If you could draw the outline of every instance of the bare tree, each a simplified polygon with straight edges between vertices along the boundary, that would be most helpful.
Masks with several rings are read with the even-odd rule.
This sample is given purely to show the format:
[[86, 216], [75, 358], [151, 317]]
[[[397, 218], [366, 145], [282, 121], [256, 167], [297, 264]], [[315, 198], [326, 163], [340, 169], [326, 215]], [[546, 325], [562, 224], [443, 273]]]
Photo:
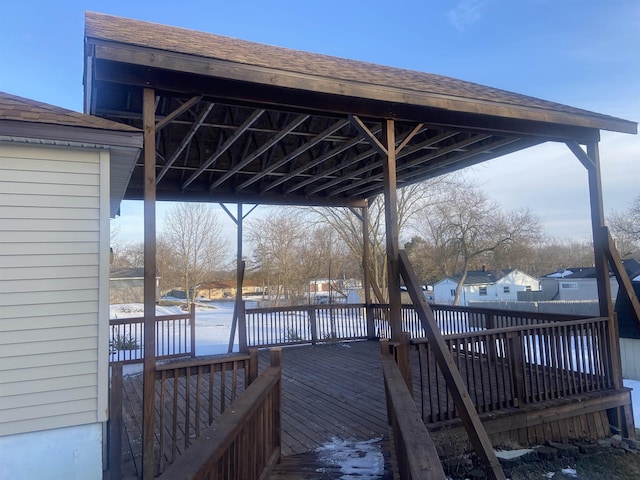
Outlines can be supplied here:
[[609, 223], [612, 235], [616, 241], [616, 246], [619, 252], [622, 257], [633, 257], [640, 253], [639, 237], [640, 239], [640, 194], [631, 203], [628, 209], [622, 212], [612, 211], [609, 217]]
[[[179, 203], [165, 215], [161, 234], [159, 236], [159, 254], [172, 256], [172, 264], [178, 267], [182, 284], [186, 292], [187, 298], [194, 302], [197, 286], [205, 280], [207, 276], [222, 264], [228, 254], [228, 244], [222, 233], [221, 223], [216, 212], [205, 204], [193, 203]], [[169, 273], [170, 269], [166, 268], [166, 261], [164, 271]], [[164, 263], [159, 261], [160, 266]]]
[[266, 283], [265, 287], [275, 302], [279, 303], [282, 295], [288, 301], [293, 297], [299, 296], [301, 291], [304, 292], [305, 281], [301, 279], [302, 265], [310, 263], [309, 252], [306, 243], [309, 238], [309, 229], [305, 227], [305, 222], [300, 212], [294, 209], [276, 211], [265, 217], [252, 219], [247, 222], [247, 239], [251, 241], [255, 268], [261, 270]]
[[[401, 234], [412, 221], [415, 216], [430, 204], [438, 201], [442, 191], [446, 189], [452, 178], [448, 176], [442, 176], [435, 179], [415, 184], [399, 189], [397, 203], [399, 227]], [[374, 198], [369, 207], [369, 230], [368, 235], [372, 278], [386, 297], [386, 285], [387, 281], [384, 198], [379, 196]], [[312, 208], [319, 222], [330, 225], [348, 248], [352, 258], [357, 259], [360, 266], [363, 255], [363, 228], [361, 220], [348, 208]]]
[[414, 226], [425, 240], [434, 247], [432, 252], [439, 260], [444, 274], [451, 275], [455, 272], [460, 272], [454, 304], [459, 304], [461, 288], [474, 261], [486, 261], [489, 255], [498, 252], [505, 253], [515, 246], [540, 237], [540, 222], [528, 209], [504, 213], [496, 202], [491, 201], [481, 189], [473, 184], [468, 183], [461, 188], [452, 188], [445, 192], [440, 202], [435, 203], [420, 212], [419, 216], [422, 221]]

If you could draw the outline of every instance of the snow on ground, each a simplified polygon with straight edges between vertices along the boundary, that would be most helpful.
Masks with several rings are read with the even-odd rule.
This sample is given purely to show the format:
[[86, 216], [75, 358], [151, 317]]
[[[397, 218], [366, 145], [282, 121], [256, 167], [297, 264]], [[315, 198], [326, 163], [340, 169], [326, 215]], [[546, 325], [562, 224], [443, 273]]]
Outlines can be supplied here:
[[[234, 305], [232, 301], [215, 301], [196, 305], [196, 355], [205, 355], [223, 353], [227, 353], [231, 329]], [[115, 319], [142, 317], [144, 313], [143, 304], [139, 303], [110, 305], [110, 318]], [[156, 306], [156, 315], [172, 315], [184, 313], [179, 306]], [[236, 332], [234, 347], [234, 351], [238, 351], [237, 336]]]
[[331, 442], [325, 444], [317, 448], [318, 458], [321, 463], [334, 465], [340, 467], [342, 475], [340, 478], [344, 480], [353, 479], [372, 480], [380, 478], [384, 473], [384, 459], [380, 444], [381, 438], [377, 438], [366, 441], [347, 441], [337, 438], [333, 438]]

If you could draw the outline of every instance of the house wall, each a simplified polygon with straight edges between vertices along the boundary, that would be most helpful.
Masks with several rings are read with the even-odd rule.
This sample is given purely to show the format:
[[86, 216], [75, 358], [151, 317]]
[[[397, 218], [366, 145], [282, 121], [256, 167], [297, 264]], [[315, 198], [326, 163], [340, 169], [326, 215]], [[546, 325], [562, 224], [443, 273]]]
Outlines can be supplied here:
[[448, 279], [444, 279], [434, 285], [434, 302], [438, 304], [452, 304], [454, 300], [454, 296], [451, 295], [451, 291], [457, 287], [456, 283]]
[[640, 339], [620, 338], [620, 348], [623, 378], [635, 380], [640, 380]]
[[[0, 433], [3, 468], [13, 472], [10, 478], [35, 478], [27, 472], [58, 464], [64, 459], [78, 459], [78, 470], [66, 470], [64, 475], [47, 474], [40, 478], [100, 478], [95, 472], [101, 472], [102, 444], [102, 427], [107, 418], [108, 364], [109, 195], [109, 155], [107, 151], [75, 149], [0, 143]], [[27, 462], [18, 455], [10, 455], [27, 441], [32, 452]], [[100, 466], [88, 474], [80, 464], [79, 458], [90, 458]], [[101, 440], [88, 442], [82, 435], [66, 435], [70, 426]]]
[[0, 477], [8, 479], [65, 479], [73, 480], [96, 479], [102, 478], [102, 428], [100, 424], [90, 424], [0, 437]]
[[[519, 271], [513, 271], [499, 280], [495, 283], [479, 285], [464, 285], [460, 297], [460, 306], [468, 306], [469, 302], [488, 301], [517, 301], [517, 291], [524, 291], [528, 285], [534, 291], [539, 289], [539, 283], [537, 279]], [[457, 286], [456, 282], [446, 279], [434, 285], [434, 293], [435, 303], [444, 304], [452, 304], [455, 297], [450, 294]], [[486, 287], [487, 295], [480, 295], [480, 287]], [[507, 286], [509, 291], [505, 293], [504, 288]]]
[[[542, 290], [549, 293], [548, 297], [554, 300], [594, 300], [598, 298], [597, 283], [597, 279], [593, 278], [543, 278], [541, 281]], [[615, 277], [610, 277], [610, 283], [612, 298], [616, 297], [619, 287], [618, 283]]]

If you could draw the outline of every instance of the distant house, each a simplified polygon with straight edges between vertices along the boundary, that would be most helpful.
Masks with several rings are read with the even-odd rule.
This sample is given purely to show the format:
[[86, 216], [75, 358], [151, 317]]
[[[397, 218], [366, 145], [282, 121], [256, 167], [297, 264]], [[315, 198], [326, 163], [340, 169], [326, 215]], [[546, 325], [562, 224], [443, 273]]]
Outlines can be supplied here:
[[[237, 290], [237, 285], [235, 281], [213, 281], [211, 282], [205, 282], [199, 285], [196, 290], [196, 298], [217, 299], [231, 299], [235, 298]], [[243, 282], [242, 293], [243, 296], [256, 295], [263, 295], [263, 286], [252, 280], [247, 279]]]
[[60, 478], [98, 480], [103, 476], [103, 449], [108, 411], [109, 355], [109, 218], [115, 216], [142, 144], [142, 133], [135, 128], [0, 92], [0, 182], [3, 186], [0, 198], [0, 284], [0, 372], [0, 477], [5, 478]]
[[354, 279], [333, 279], [321, 278], [312, 280], [309, 283], [308, 289], [310, 298], [317, 304], [336, 303], [349, 303], [356, 304], [362, 301], [359, 293], [362, 289], [362, 285], [361, 281]]
[[[541, 290], [541, 294], [539, 300], [563, 300], [567, 301], [576, 300], [598, 300], [596, 272], [594, 267], [569, 267], [546, 275], [540, 278]], [[634, 259], [624, 259], [623, 264], [630, 278], [640, 275], [640, 262]], [[610, 272], [610, 285], [613, 299], [618, 294], [618, 282], [612, 272]]]
[[[517, 291], [534, 291], [539, 289], [539, 280], [517, 269], [493, 271], [488, 270], [469, 271], [461, 288], [459, 305], [468, 306], [470, 301], [517, 301]], [[445, 278], [434, 284], [433, 289], [434, 302], [438, 304], [453, 304], [461, 274], [457, 274], [451, 277]]]
[[[144, 268], [113, 268], [110, 270], [109, 295], [111, 305], [133, 303], [143, 303], [144, 299]], [[159, 276], [156, 280], [156, 302], [160, 300], [159, 289]]]

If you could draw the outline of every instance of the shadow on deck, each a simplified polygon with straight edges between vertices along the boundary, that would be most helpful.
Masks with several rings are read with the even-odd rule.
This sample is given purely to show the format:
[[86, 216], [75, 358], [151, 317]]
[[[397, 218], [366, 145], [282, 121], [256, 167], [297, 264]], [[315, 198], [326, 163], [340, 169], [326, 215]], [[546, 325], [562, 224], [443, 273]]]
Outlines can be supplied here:
[[[389, 466], [388, 433], [384, 389], [379, 357], [380, 347], [377, 342], [358, 341], [318, 345], [293, 346], [283, 349], [282, 394], [282, 460], [271, 477], [280, 479], [293, 478], [320, 479], [360, 477], [385, 479], [393, 477]], [[124, 384], [123, 407], [125, 423], [123, 434], [122, 478], [138, 478], [141, 468], [142, 374], [125, 376]], [[259, 355], [260, 371], [269, 364], [268, 350], [262, 350]]]

